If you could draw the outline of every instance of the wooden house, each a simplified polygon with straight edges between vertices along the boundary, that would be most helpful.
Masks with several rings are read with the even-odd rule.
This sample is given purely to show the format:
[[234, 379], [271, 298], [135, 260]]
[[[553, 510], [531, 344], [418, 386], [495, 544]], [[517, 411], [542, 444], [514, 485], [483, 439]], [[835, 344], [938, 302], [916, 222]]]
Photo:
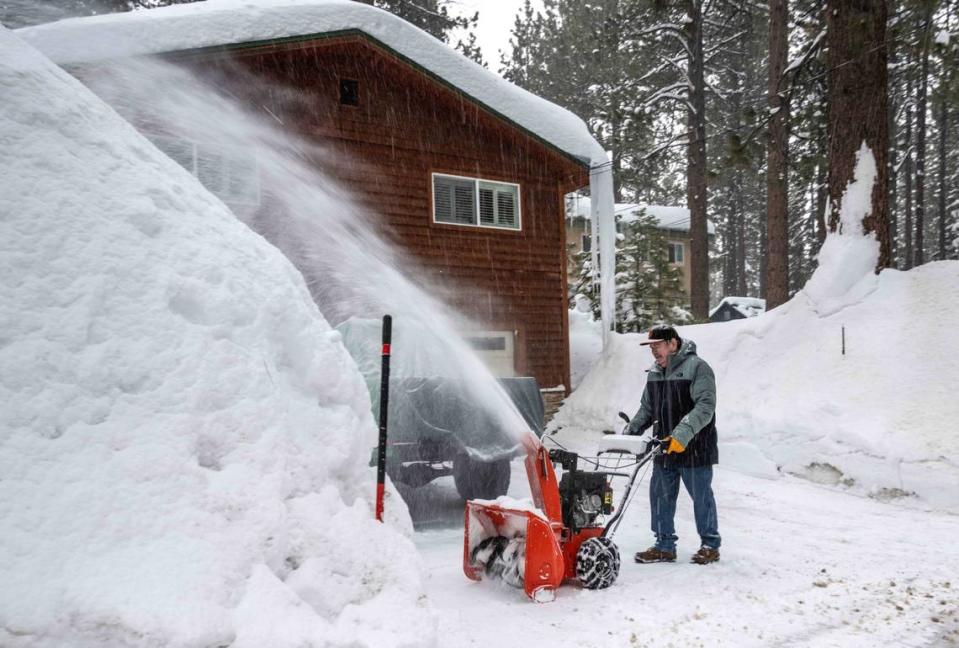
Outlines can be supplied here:
[[[570, 383], [566, 279], [564, 195], [590, 183], [590, 162], [602, 153], [582, 122], [564, 110], [503, 81], [402, 20], [362, 4], [318, 0], [282, 7], [251, 1], [231, 13], [199, 2], [119, 15], [70, 20], [20, 31], [22, 37], [81, 78], [126, 56], [159, 55], [196, 70], [236, 65], [278, 87], [290, 86], [308, 94], [311, 110], [276, 114], [284, 127], [358, 163], [327, 169], [370, 209], [386, 219], [392, 239], [453, 296], [451, 305], [482, 325], [480, 330], [465, 332], [500, 375], [533, 375], [543, 388], [564, 394]], [[241, 98], [250, 95], [241, 82], [227, 90]]]

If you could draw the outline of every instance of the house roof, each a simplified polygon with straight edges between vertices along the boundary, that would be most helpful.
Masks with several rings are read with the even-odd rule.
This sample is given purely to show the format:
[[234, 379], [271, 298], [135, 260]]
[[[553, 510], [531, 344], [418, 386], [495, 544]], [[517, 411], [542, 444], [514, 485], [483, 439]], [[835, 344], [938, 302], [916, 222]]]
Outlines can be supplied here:
[[[690, 224], [690, 212], [686, 207], [627, 203], [616, 203], [614, 209], [614, 214], [619, 222], [628, 223], [635, 221], [643, 211], [656, 219], [658, 228], [665, 230], [688, 232]], [[574, 217], [590, 219], [591, 207], [590, 198], [583, 196], [573, 196], [570, 214]], [[715, 235], [715, 225], [707, 219], [707, 229], [709, 235]]]
[[727, 304], [746, 318], [757, 316], [765, 312], [767, 302], [763, 299], [746, 297], [728, 296], [722, 299], [720, 303], [709, 312], [709, 317], [711, 317], [725, 305]]
[[586, 166], [606, 162], [607, 154], [589, 133], [585, 123], [572, 113], [514, 85], [472, 61], [430, 35], [388, 12], [352, 0], [207, 0], [203, 2], [171, 5], [154, 9], [70, 19], [17, 30], [18, 35], [60, 65], [72, 66], [119, 58], [254, 44], [266, 44], [350, 34], [362, 35], [449, 86], [538, 139]]

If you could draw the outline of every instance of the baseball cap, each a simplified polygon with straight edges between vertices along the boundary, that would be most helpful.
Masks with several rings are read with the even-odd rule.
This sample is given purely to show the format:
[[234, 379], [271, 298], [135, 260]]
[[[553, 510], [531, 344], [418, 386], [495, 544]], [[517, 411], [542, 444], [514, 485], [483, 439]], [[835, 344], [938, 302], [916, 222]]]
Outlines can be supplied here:
[[640, 342], [640, 345], [648, 345], [658, 341], [667, 341], [675, 339], [681, 342], [681, 339], [675, 328], [669, 325], [657, 325], [648, 330], [648, 339]]

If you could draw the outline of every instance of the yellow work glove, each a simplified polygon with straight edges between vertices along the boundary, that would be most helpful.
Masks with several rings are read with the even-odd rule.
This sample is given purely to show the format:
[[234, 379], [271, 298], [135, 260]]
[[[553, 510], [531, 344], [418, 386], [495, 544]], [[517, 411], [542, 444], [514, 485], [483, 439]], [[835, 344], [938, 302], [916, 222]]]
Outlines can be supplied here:
[[685, 451], [685, 446], [681, 445], [674, 437], [669, 437], [669, 444], [665, 454], [680, 453]]

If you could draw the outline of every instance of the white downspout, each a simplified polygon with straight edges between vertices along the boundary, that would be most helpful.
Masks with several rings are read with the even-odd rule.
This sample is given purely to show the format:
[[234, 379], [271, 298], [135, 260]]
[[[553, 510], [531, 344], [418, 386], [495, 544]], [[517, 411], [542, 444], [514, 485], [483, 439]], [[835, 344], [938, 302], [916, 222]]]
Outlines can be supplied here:
[[591, 231], [593, 238], [592, 250], [593, 268], [596, 269], [596, 258], [599, 254], [600, 297], [603, 347], [604, 353], [608, 350], [610, 334], [615, 320], [615, 246], [616, 238], [614, 216], [614, 203], [612, 166], [608, 160], [600, 162], [594, 161], [590, 171], [591, 217]]

